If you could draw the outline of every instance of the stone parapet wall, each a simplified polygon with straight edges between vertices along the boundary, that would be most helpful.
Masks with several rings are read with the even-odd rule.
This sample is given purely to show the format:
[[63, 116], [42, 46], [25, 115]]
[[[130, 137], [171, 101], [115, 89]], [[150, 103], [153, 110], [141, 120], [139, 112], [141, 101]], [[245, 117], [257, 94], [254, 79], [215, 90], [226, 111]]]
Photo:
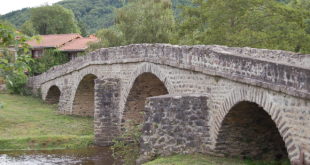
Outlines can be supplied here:
[[90, 65], [117, 64], [144, 62], [166, 65], [182, 69], [200, 72], [210, 75], [217, 76], [240, 82], [262, 87], [276, 91], [280, 91], [292, 95], [305, 98], [310, 98], [310, 55], [299, 55], [291, 52], [248, 48], [231, 48], [223, 46], [205, 46], [201, 45], [195, 46], [176, 46], [164, 44], [140, 44], [111, 48], [106, 48], [98, 50], [87, 55], [75, 59], [66, 64], [52, 68], [47, 72], [35, 78], [36, 83], [32, 83], [35, 85], [44, 83], [78, 70], [80, 70]]

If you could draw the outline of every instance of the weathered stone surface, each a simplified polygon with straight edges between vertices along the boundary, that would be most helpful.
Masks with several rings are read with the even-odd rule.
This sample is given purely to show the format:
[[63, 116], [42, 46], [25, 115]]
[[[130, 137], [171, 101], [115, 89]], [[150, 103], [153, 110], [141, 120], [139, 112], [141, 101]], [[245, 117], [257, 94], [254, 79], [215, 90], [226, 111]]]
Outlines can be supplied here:
[[204, 73], [211, 75], [218, 76], [233, 80], [263, 87], [287, 93], [291, 95], [310, 98], [310, 79], [308, 75], [310, 74], [310, 56], [297, 54], [291, 52], [272, 50], [245, 48], [232, 48], [214, 45], [208, 46], [201, 45], [197, 46], [176, 46], [165, 44], [140, 44], [111, 48], [104, 48], [91, 53], [87, 56], [83, 56], [75, 59], [66, 64], [52, 68], [47, 72], [30, 80], [32, 86], [38, 86], [45, 82], [82, 69], [90, 65], [107, 64], [114, 64], [140, 62], [148, 62], [176, 67], [182, 69], [187, 69]]
[[48, 92], [46, 97], [45, 102], [49, 104], [58, 104], [59, 102], [60, 97], [61, 93], [58, 87], [56, 86], [52, 86]]
[[[91, 94], [87, 95], [87, 99], [78, 99], [81, 93], [91, 93], [92, 87], [83, 88], [79, 87], [88, 76], [94, 76], [104, 84], [101, 89], [95, 87], [95, 131], [97, 144], [104, 144], [118, 134], [123, 123], [134, 118], [141, 122], [141, 115], [133, 112], [142, 112], [142, 107], [145, 97], [154, 96], [162, 94], [179, 95], [195, 94], [207, 96], [207, 100], [210, 143], [208, 143], [210, 151], [214, 151], [220, 139], [222, 127], [226, 117], [234, 106], [241, 102], [247, 101], [256, 104], [264, 109], [276, 126], [285, 144], [288, 155], [293, 164], [305, 164], [309, 162], [310, 146], [310, 75], [310, 56], [295, 54], [290, 52], [245, 48], [230, 48], [222, 46], [176, 46], [161, 44], [142, 44], [113, 48], [101, 49], [86, 56], [80, 57], [64, 65], [55, 67], [43, 74], [30, 79], [29, 86], [33, 87], [34, 92], [41, 91], [43, 100], [47, 99], [52, 86], [56, 86], [60, 89], [59, 106], [59, 112], [65, 114], [75, 114], [74, 105], [89, 105], [91, 101]], [[166, 92], [157, 92], [165, 89], [151, 86], [137, 85], [142, 83], [136, 83], [141, 77], [143, 84], [152, 84], [155, 80], [163, 83], [154, 83], [166, 88]], [[193, 124], [200, 126], [204, 124], [203, 120], [198, 121], [197, 116], [193, 115], [188, 119], [197, 121]], [[110, 87], [108, 83], [104, 83], [104, 80], [119, 80]], [[141, 100], [131, 97], [140, 95], [139, 90], [145, 91]], [[154, 118], [154, 122], [161, 122], [161, 117], [158, 113]], [[110, 104], [98, 104], [103, 100], [113, 101]], [[171, 139], [171, 142], [176, 141], [182, 144], [182, 139]], [[146, 73], [158, 79], [148, 79]], [[183, 115], [176, 115], [176, 119], [181, 120]], [[110, 95], [102, 96], [106, 89]], [[113, 88], [117, 96], [111, 94]], [[86, 110], [91, 113], [91, 105]], [[158, 139], [158, 141], [166, 141], [166, 139]], [[128, 109], [133, 109], [129, 113]]]
[[95, 105], [94, 124], [95, 138], [95, 142], [96, 144], [104, 146], [112, 144], [112, 140], [119, 135], [120, 129], [117, 112], [114, 110], [118, 108], [118, 107], [120, 95], [120, 81], [117, 79], [107, 79], [101, 80], [97, 79], [96, 81], [95, 79]]
[[145, 73], [136, 78], [136, 79], [128, 95], [127, 100], [125, 107], [124, 112], [122, 119], [122, 123], [123, 122], [125, 127], [130, 125], [134, 125], [143, 123], [144, 119], [144, 109], [146, 98], [149, 97], [163, 95], [168, 94], [168, 92], [165, 86], [155, 75], [149, 73]]
[[94, 89], [95, 83], [94, 81], [97, 77], [91, 74], [84, 77], [79, 84], [75, 94], [76, 95], [73, 102], [72, 113], [71, 112], [72, 115], [85, 116], [94, 117]]
[[234, 106], [226, 116], [223, 122], [216, 142], [216, 146], [213, 152], [219, 155], [223, 155], [227, 156], [236, 157], [256, 159], [263, 160], [279, 160], [284, 159], [288, 157], [287, 151], [283, 140], [275, 124], [270, 117], [263, 108], [254, 103], [243, 101]]
[[177, 95], [163, 95], [165, 96], [151, 97], [147, 99], [145, 111], [146, 111], [146, 120], [142, 132], [143, 133], [141, 145], [142, 158], [148, 157], [149, 158], [156, 155], [169, 155], [175, 153], [183, 153], [206, 152], [208, 144], [210, 143], [209, 126], [209, 109], [207, 105], [208, 96], [192, 95], [179, 96]]

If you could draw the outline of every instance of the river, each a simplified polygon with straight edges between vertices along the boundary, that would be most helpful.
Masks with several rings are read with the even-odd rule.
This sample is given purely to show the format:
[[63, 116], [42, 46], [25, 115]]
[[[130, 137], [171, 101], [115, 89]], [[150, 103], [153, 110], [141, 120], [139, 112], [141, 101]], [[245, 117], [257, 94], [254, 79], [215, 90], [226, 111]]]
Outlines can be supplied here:
[[111, 150], [107, 147], [94, 147], [85, 149], [63, 150], [59, 150], [39, 151], [14, 151], [0, 152], [0, 165], [113, 165], [114, 161]]

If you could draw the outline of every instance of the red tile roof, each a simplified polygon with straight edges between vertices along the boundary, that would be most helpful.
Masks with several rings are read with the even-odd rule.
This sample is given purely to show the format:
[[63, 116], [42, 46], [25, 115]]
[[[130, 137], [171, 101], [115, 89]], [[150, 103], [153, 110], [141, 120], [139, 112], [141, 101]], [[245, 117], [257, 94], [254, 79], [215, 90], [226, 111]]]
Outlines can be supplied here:
[[78, 38], [73, 40], [69, 42], [68, 42], [59, 48], [60, 51], [68, 52], [79, 51], [83, 51], [88, 48], [88, 44], [92, 42], [95, 43], [93, 42], [98, 42], [99, 40], [99, 39], [92, 35], [86, 38]]
[[52, 34], [50, 35], [40, 35], [40, 41], [33, 40], [26, 42], [33, 48], [58, 48], [62, 46], [66, 43], [78, 38], [82, 38], [83, 37], [79, 34]]

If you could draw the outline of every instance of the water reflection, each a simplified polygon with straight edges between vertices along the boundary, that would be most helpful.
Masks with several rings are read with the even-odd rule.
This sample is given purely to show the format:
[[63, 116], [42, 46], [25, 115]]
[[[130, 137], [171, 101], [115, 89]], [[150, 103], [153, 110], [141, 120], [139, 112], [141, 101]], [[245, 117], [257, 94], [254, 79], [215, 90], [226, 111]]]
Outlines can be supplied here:
[[0, 165], [113, 165], [114, 161], [112, 155], [112, 153], [110, 149], [106, 147], [96, 147], [92, 148], [72, 150], [62, 150], [40, 151], [16, 151], [0, 152]]

